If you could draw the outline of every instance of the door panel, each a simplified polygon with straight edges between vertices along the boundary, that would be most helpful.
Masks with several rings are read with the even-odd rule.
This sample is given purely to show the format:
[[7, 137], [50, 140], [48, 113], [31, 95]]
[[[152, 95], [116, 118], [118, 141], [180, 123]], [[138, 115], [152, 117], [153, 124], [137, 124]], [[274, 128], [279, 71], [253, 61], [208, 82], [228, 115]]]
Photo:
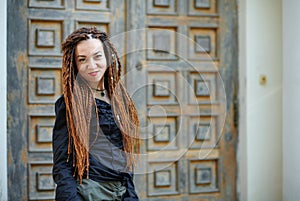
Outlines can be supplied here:
[[54, 102], [62, 94], [61, 79], [61, 44], [64, 38], [77, 28], [83, 26], [96, 26], [110, 34], [125, 65], [124, 78], [128, 89], [134, 100], [140, 116], [143, 144], [141, 148], [142, 153], [136, 172], [136, 188], [142, 200], [236, 200], [235, 156], [236, 136], [234, 121], [234, 108], [236, 81], [237, 53], [236, 4], [235, 0], [222, 1], [218, 0], [127, 0], [75, 0], [71, 1], [61, 0], [30, 0], [26, 1], [8, 1], [8, 118], [9, 200], [53, 200], [55, 188], [51, 173], [52, 169], [52, 128], [55, 120], [54, 109]]
[[[127, 14], [128, 18], [128, 29], [127, 51], [131, 53], [127, 55], [127, 85], [139, 111], [141, 119], [143, 144], [142, 149], [141, 161], [136, 171], [139, 194], [143, 200], [236, 200], [235, 155], [235, 149], [236, 137], [232, 110], [234, 94], [235, 70], [238, 61], [233, 57], [236, 52], [236, 12], [235, 1], [199, 0], [152, 0], [144, 1], [127, 1], [127, 8], [131, 14]], [[134, 40], [139, 37], [140, 41]]]
[[[58, 0], [46, 1], [28, 0], [27, 4], [22, 1], [8, 1], [9, 16], [10, 22], [8, 28], [9, 33], [15, 33], [8, 37], [9, 50], [8, 81], [9, 85], [8, 87], [9, 119], [8, 123], [9, 155], [10, 162], [9, 167], [9, 196], [10, 200], [54, 200], [55, 185], [52, 179], [52, 131], [55, 119], [54, 108], [55, 100], [62, 94], [61, 77], [61, 44], [65, 37], [70, 34], [73, 30], [82, 26], [95, 26], [111, 34], [117, 34], [124, 31], [124, 12], [120, 14], [120, 10], [124, 10], [124, 2], [121, 0], [116, 1], [94, 0], [80, 0], [72, 1]], [[121, 42], [117, 47], [122, 51], [123, 45]]]

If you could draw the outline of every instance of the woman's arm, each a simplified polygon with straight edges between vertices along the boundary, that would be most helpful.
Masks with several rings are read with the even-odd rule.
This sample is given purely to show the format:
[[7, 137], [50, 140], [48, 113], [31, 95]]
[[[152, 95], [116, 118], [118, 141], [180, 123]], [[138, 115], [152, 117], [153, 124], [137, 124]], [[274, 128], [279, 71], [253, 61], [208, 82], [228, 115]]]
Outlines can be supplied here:
[[60, 97], [55, 104], [55, 109], [56, 117], [55, 124], [53, 130], [53, 164], [53, 179], [57, 185], [56, 190], [56, 201], [81, 201], [77, 194], [77, 185], [76, 178], [73, 177], [72, 159], [70, 158], [68, 162], [68, 132], [66, 118], [66, 109], [63, 97]]
[[139, 201], [138, 195], [136, 193], [134, 184], [133, 179], [133, 173], [129, 173], [124, 176], [126, 180], [126, 183], [125, 184], [127, 189], [125, 193], [122, 198], [123, 201]]

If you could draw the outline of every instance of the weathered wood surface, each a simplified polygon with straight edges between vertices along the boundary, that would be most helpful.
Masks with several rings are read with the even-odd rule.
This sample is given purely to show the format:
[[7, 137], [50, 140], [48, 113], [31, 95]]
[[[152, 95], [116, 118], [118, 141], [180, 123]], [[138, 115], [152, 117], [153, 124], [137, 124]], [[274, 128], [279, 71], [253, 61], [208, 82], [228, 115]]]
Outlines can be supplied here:
[[8, 1], [8, 164], [9, 200], [53, 200], [55, 187], [52, 178], [51, 130], [54, 122], [54, 103], [61, 93], [61, 51], [60, 46], [63, 39], [76, 28], [80, 26], [96, 26], [110, 33], [115, 42], [125, 67], [124, 79], [139, 111], [143, 141], [141, 161], [136, 171], [136, 186], [142, 200], [236, 200], [236, 182], [237, 110], [236, 106], [238, 85], [237, 68], [238, 62], [237, 33], [237, 0], [169, 0], [85, 1], [81, 0], [65, 1], [61, 0], [47, 1], [34, 0], [22, 1]]

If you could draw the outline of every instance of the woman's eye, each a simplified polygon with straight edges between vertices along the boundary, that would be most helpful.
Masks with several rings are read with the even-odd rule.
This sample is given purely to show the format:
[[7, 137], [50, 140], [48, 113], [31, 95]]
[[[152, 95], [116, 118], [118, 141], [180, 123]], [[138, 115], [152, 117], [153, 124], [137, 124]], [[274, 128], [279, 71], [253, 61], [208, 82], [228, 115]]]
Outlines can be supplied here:
[[85, 61], [85, 59], [84, 58], [77, 60], [81, 63], [84, 63]]
[[94, 57], [97, 59], [98, 59], [102, 58], [102, 54], [98, 54]]

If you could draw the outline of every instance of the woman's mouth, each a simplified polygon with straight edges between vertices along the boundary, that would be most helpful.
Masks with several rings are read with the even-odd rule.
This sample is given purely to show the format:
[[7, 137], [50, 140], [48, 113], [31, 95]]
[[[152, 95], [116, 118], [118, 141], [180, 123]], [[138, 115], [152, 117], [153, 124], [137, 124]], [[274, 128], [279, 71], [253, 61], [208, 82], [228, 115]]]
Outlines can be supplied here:
[[96, 71], [88, 73], [90, 76], [96, 76], [99, 72], [100, 71]]

